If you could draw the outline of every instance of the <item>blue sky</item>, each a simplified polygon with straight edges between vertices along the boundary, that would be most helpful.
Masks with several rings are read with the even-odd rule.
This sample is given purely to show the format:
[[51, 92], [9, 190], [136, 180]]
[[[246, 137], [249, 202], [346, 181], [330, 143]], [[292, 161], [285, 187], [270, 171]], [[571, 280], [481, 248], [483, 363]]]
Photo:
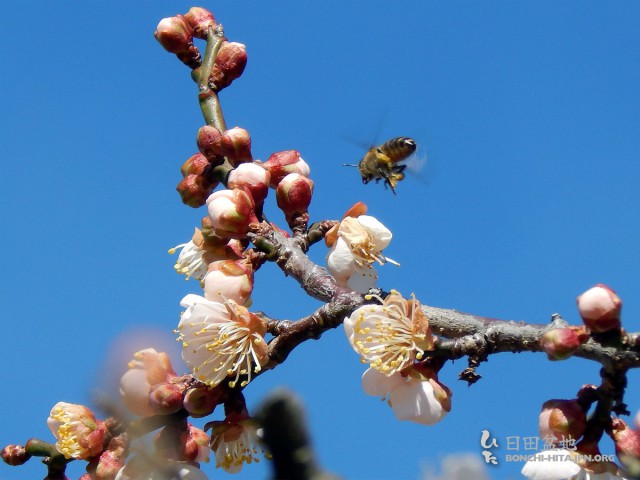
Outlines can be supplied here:
[[[337, 218], [359, 199], [395, 234], [386, 254], [403, 265], [383, 267], [379, 286], [415, 294], [424, 303], [499, 318], [545, 323], [555, 311], [578, 324], [574, 297], [600, 281], [615, 289], [624, 301], [623, 324], [629, 331], [639, 331], [640, 145], [640, 4], [632, 2], [421, 2], [256, 2], [203, 2], [223, 24], [229, 39], [247, 44], [249, 62], [244, 75], [220, 95], [228, 125], [246, 127], [252, 135], [254, 157], [265, 160], [274, 151], [297, 148], [310, 165], [316, 186], [311, 219]], [[176, 276], [167, 249], [188, 239], [204, 213], [182, 205], [175, 190], [182, 162], [196, 151], [194, 135], [203, 122], [189, 71], [156, 43], [152, 34], [159, 19], [188, 10], [186, 2], [26, 2], [4, 0], [0, 25], [3, 72], [1, 76], [1, 239], [3, 327], [0, 355], [7, 382], [0, 400], [0, 444], [23, 442], [30, 437], [52, 438], [44, 423], [51, 407], [59, 400], [88, 404], [92, 391], [112, 389], [126, 360], [119, 352], [132, 346], [177, 349], [171, 332], [177, 325], [181, 298], [199, 287]], [[479, 433], [487, 428], [498, 437], [536, 435], [539, 407], [549, 398], [571, 398], [584, 383], [599, 383], [598, 365], [578, 359], [552, 363], [539, 354], [497, 355], [481, 366], [482, 380], [470, 388], [455, 379], [466, 363], [447, 364], [440, 377], [453, 391], [453, 411], [434, 428], [396, 422], [388, 406], [360, 390], [361, 364], [340, 329], [299, 347], [280, 368], [259, 378], [245, 390], [250, 408], [277, 386], [290, 386], [305, 400], [321, 464], [348, 479], [417, 479], [423, 464], [436, 464], [455, 451], [480, 454]], [[401, 135], [415, 138], [428, 165], [418, 177], [401, 182], [396, 197], [377, 184], [361, 185], [356, 171], [340, 165], [359, 161], [367, 145]], [[257, 273], [254, 307], [275, 317], [296, 319], [319, 306], [270, 264]], [[0, 479], [12, 480], [42, 476], [44, 470], [34, 463], [18, 469], [0, 465]], [[522, 464], [503, 463], [489, 470], [493, 479], [518, 478]], [[631, 373], [627, 402], [634, 413], [640, 408], [639, 373]], [[235, 478], [266, 478], [265, 462], [248, 468]], [[266, 212], [270, 219], [284, 223], [270, 195]], [[323, 263], [325, 246], [317, 245], [310, 256]]]

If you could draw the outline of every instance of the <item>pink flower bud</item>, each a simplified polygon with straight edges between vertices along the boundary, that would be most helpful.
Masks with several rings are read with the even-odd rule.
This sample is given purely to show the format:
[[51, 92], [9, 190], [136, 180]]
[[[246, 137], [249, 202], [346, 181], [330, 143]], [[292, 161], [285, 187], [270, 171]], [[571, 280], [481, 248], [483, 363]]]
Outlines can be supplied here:
[[575, 351], [583, 344], [587, 342], [589, 337], [583, 327], [569, 327], [565, 328], [557, 328], [546, 331], [541, 340], [541, 346], [543, 350], [547, 355], [550, 360], [562, 360], [572, 356]]
[[226, 238], [235, 238], [240, 239], [245, 237], [250, 225], [258, 223], [258, 220], [255, 214], [255, 204], [250, 194], [243, 190], [237, 189], [231, 190], [224, 190], [216, 192], [210, 195], [206, 201], [208, 208], [208, 213], [215, 231], [218, 236]]
[[620, 318], [622, 302], [613, 290], [602, 284], [598, 284], [577, 297], [577, 303], [579, 312], [586, 326], [594, 333], [601, 333], [620, 328]]
[[187, 13], [183, 17], [184, 20], [191, 29], [195, 38], [206, 39], [210, 27], [216, 27], [216, 22], [214, 16], [209, 10], [201, 7], [191, 7]]
[[206, 387], [196, 387], [188, 389], [185, 395], [184, 402], [184, 406], [191, 416], [195, 418], [200, 418], [210, 415], [214, 410], [216, 406], [225, 400], [227, 395], [225, 391], [217, 388], [211, 388], [204, 386]]
[[241, 76], [246, 66], [247, 60], [246, 48], [243, 44], [235, 42], [224, 42], [216, 58], [214, 67], [209, 78], [209, 82], [215, 85], [217, 92], [229, 86], [235, 79]]
[[181, 197], [183, 203], [191, 207], [196, 208], [203, 206], [206, 202], [207, 199], [217, 184], [214, 184], [207, 187], [203, 186], [202, 177], [198, 175], [189, 174], [180, 182], [176, 188]]
[[222, 303], [229, 299], [233, 300], [240, 305], [248, 307], [250, 303], [250, 299], [254, 284], [253, 271], [243, 261], [223, 260], [211, 262], [208, 268], [208, 272], [204, 278], [204, 295], [207, 300]]
[[222, 164], [224, 161], [225, 152], [222, 143], [222, 133], [216, 128], [209, 125], [205, 125], [198, 130], [196, 141], [199, 150], [208, 160], [214, 166]]
[[586, 427], [586, 415], [584, 410], [576, 400], [558, 400], [554, 399], [548, 401], [543, 404], [542, 411], [539, 418], [539, 427], [540, 437], [546, 439], [555, 439], [555, 442], [572, 439], [577, 441], [583, 434]]
[[630, 429], [623, 420], [619, 418], [612, 419], [612, 434], [615, 444], [616, 453], [620, 461], [628, 470], [632, 477], [640, 476], [640, 432]]
[[234, 127], [224, 132], [222, 142], [225, 155], [231, 164], [235, 167], [243, 163], [252, 161], [251, 146], [251, 139], [247, 130], [239, 127]]
[[262, 166], [269, 171], [271, 175], [270, 184], [270, 188], [276, 188], [277, 186], [284, 177], [291, 173], [297, 173], [302, 175], [308, 177], [310, 173], [310, 169], [306, 162], [301, 157], [299, 152], [295, 150], [289, 150], [272, 154]]
[[288, 219], [295, 215], [305, 214], [311, 201], [314, 184], [312, 180], [298, 173], [291, 173], [282, 179], [277, 186], [276, 195], [278, 207], [284, 212]]
[[198, 153], [195, 154], [185, 161], [181, 167], [181, 173], [183, 177], [190, 175], [202, 175], [206, 169], [210, 164], [208, 160], [204, 155]]
[[175, 16], [173, 17], [163, 18], [158, 25], [154, 35], [158, 42], [170, 53], [175, 53], [186, 52], [192, 44], [192, 30], [183, 19], [181, 16]]
[[261, 166], [254, 163], [242, 163], [230, 172], [227, 182], [227, 187], [233, 189], [235, 188], [248, 190], [257, 206], [262, 205], [268, 193], [270, 178], [270, 173]]
[[183, 407], [183, 397], [184, 387], [185, 386], [173, 383], [161, 383], [152, 387], [149, 396], [149, 404], [156, 414], [165, 415], [177, 412]]
[[4, 447], [1, 452], [2, 460], [9, 465], [14, 466], [22, 465], [31, 458], [30, 454], [26, 453], [26, 450], [24, 446], [11, 444]]

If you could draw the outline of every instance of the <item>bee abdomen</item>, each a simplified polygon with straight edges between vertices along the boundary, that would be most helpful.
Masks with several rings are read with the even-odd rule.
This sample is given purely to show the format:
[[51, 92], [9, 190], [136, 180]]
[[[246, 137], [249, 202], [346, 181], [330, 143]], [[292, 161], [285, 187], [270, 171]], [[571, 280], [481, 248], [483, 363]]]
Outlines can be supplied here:
[[388, 156], [393, 163], [399, 162], [405, 159], [415, 152], [417, 147], [416, 143], [412, 138], [406, 137], [396, 137], [386, 142], [378, 148], [387, 156]]

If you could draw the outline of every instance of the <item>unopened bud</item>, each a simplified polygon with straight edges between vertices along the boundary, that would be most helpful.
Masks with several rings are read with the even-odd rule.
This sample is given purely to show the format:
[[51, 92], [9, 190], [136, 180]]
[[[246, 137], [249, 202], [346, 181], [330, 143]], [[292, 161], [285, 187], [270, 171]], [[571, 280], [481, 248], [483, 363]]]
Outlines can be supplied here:
[[205, 125], [198, 130], [196, 142], [199, 150], [207, 159], [212, 165], [216, 166], [223, 163], [225, 154], [222, 144], [222, 133], [216, 128], [209, 125]]
[[249, 191], [257, 206], [262, 205], [268, 193], [270, 178], [270, 172], [261, 166], [254, 163], [244, 163], [237, 166], [234, 170], [230, 172], [227, 182], [228, 188], [234, 188], [245, 189]]
[[620, 328], [621, 324], [620, 319], [622, 304], [621, 300], [612, 289], [602, 284], [598, 284], [585, 292], [577, 298], [577, 303], [579, 312], [586, 326], [594, 333], [601, 333]]
[[183, 177], [185, 177], [191, 174], [196, 175], [202, 175], [207, 167], [210, 165], [208, 160], [203, 154], [197, 153], [199, 154], [195, 154], [185, 161], [181, 167], [181, 173]]
[[165, 415], [177, 412], [183, 407], [183, 397], [184, 387], [180, 385], [172, 383], [162, 383], [152, 387], [149, 396], [149, 404], [156, 414]]
[[214, 16], [209, 10], [201, 7], [191, 7], [187, 13], [182, 17], [192, 30], [192, 33], [195, 38], [206, 39], [210, 27], [216, 27], [216, 22]]
[[191, 388], [186, 392], [184, 400], [184, 407], [191, 416], [195, 418], [200, 418], [210, 415], [214, 410], [217, 405], [223, 402], [227, 395], [223, 390], [204, 386]]
[[31, 455], [27, 453], [24, 446], [20, 445], [11, 444], [4, 447], [2, 450], [1, 454], [3, 461], [9, 465], [14, 466], [22, 465], [31, 458]]
[[209, 263], [208, 272], [204, 278], [204, 295], [207, 300], [223, 303], [228, 299], [233, 300], [240, 305], [248, 307], [251, 301], [251, 295], [254, 284], [253, 272], [250, 267], [245, 262], [229, 260], [220, 260]]
[[245, 237], [249, 229], [249, 225], [259, 223], [255, 213], [255, 204], [250, 194], [243, 190], [237, 189], [231, 190], [221, 190], [210, 195], [206, 201], [208, 208], [208, 214], [216, 234], [220, 237], [227, 238], [235, 238], [240, 239]]
[[295, 215], [300, 215], [306, 213], [310, 204], [312, 196], [314, 184], [312, 180], [298, 173], [292, 173], [283, 178], [277, 186], [276, 195], [278, 206], [285, 214], [289, 218]]
[[291, 173], [297, 173], [306, 177], [308, 177], [310, 173], [310, 169], [308, 165], [301, 157], [299, 152], [295, 150], [289, 150], [272, 154], [263, 164], [263, 167], [269, 171], [271, 175], [270, 182], [270, 188], [276, 188], [277, 186], [284, 177]]
[[559, 400], [556, 399], [547, 401], [543, 404], [542, 411], [539, 418], [539, 430], [541, 438], [555, 439], [555, 442], [566, 441], [571, 439], [576, 440], [582, 436], [586, 428], [586, 415], [584, 410], [580, 404], [575, 400]]
[[169, 52], [175, 54], [188, 51], [190, 45], [192, 45], [192, 30], [180, 16], [164, 18], [159, 22], [154, 35], [158, 42]]
[[207, 188], [203, 186], [200, 175], [189, 174], [178, 185], [176, 189], [180, 195], [183, 203], [194, 208], [197, 208], [204, 205], [208, 197], [217, 184], [213, 184]]
[[544, 333], [540, 343], [543, 350], [547, 355], [550, 360], [562, 360], [571, 356], [580, 346], [588, 341], [589, 336], [583, 327], [568, 327], [552, 329]]
[[251, 162], [253, 158], [251, 152], [251, 139], [247, 130], [239, 127], [234, 127], [226, 131], [225, 131], [222, 138], [222, 142], [225, 155], [231, 164], [235, 167], [246, 162]]
[[213, 84], [218, 92], [228, 86], [236, 79], [241, 76], [246, 66], [247, 60], [246, 46], [236, 42], [224, 42], [220, 49], [216, 58], [215, 63], [208, 81]]
[[629, 472], [631, 476], [635, 478], [640, 476], [640, 432], [633, 430], [627, 426], [625, 422], [619, 418], [612, 419], [612, 434], [615, 444], [616, 453], [621, 463]]

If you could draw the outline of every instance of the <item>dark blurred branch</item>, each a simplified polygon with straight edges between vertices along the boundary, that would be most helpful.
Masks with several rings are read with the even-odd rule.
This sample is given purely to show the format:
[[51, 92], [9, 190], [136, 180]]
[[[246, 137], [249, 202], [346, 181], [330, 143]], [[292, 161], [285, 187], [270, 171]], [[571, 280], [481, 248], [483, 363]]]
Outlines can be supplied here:
[[282, 389], [269, 395], [260, 407], [255, 418], [261, 425], [263, 429], [262, 439], [273, 458], [273, 480], [334, 480], [339, 478], [327, 472], [323, 471], [319, 465], [313, 450], [303, 407], [299, 398], [289, 391]]

